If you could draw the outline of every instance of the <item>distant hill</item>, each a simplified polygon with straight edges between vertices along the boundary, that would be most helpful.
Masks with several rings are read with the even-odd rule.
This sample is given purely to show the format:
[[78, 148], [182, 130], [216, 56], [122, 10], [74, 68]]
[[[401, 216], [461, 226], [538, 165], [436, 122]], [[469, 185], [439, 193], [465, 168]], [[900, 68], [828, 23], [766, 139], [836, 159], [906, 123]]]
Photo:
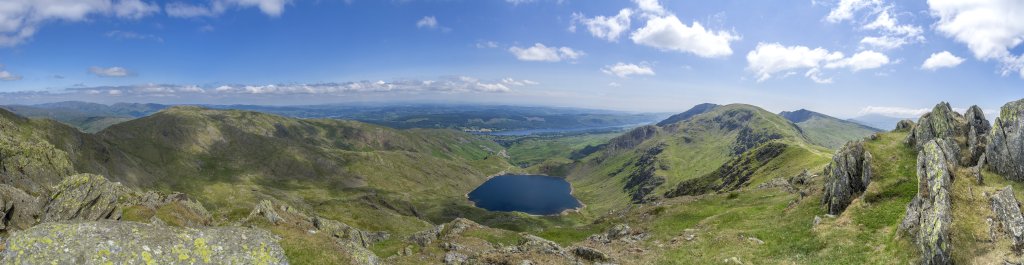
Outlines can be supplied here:
[[10, 105], [1, 107], [19, 115], [31, 118], [39, 118], [52, 119], [72, 126], [84, 132], [97, 132], [115, 124], [151, 114], [168, 107], [167, 105], [155, 104], [125, 103], [119, 103], [111, 105], [72, 101], [31, 105]]
[[721, 106], [716, 104], [710, 103], [703, 103], [697, 105], [686, 111], [678, 114], [673, 115], [656, 124], [659, 126], [665, 126], [671, 124], [688, 119], [692, 117], [709, 111], [715, 108]]
[[850, 121], [876, 128], [884, 130], [890, 130], [894, 129], [899, 121], [905, 119], [910, 119], [916, 121], [918, 117], [907, 117], [903, 118], [897, 117], [893, 117], [876, 114], [869, 114], [867, 115], [860, 116], [853, 118], [847, 120]]
[[783, 111], [779, 115], [796, 124], [803, 132], [811, 142], [832, 149], [837, 149], [847, 142], [863, 138], [881, 130], [857, 123], [836, 118], [816, 112], [804, 109], [793, 111]]

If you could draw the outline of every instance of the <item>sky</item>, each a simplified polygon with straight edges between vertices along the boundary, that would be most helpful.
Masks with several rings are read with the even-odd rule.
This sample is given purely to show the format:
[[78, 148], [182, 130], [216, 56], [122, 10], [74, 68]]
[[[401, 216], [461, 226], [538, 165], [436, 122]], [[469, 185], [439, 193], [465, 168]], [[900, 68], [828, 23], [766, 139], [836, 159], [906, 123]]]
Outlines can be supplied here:
[[1004, 103], [1024, 98], [1024, 0], [937, 0], [917, 1], [859, 0], [702, 1], [692, 0], [462, 0], [309, 0], [0, 0], [0, 104], [27, 104], [71, 100], [105, 103], [144, 102], [179, 104], [253, 104], [278, 105], [366, 103], [468, 103], [561, 106], [649, 112], [679, 112], [703, 102], [753, 104], [775, 112], [806, 108], [842, 118], [873, 114], [906, 117], [921, 115], [942, 100], [962, 109], [977, 104], [993, 116]]

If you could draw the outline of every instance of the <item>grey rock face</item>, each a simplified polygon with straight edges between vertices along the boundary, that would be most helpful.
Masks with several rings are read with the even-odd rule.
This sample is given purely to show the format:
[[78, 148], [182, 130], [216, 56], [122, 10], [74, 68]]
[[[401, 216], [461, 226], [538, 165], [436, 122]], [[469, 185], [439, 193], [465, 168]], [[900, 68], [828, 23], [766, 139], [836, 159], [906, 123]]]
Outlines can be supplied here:
[[904, 120], [899, 121], [896, 126], [895, 131], [907, 131], [912, 130], [915, 125], [913, 121], [908, 119], [904, 119]]
[[102, 176], [89, 174], [79, 174], [65, 178], [55, 187], [54, 191], [44, 209], [43, 222], [49, 222], [71, 220], [81, 220], [94, 221], [104, 219], [119, 219], [126, 202], [135, 201], [129, 197], [132, 191], [119, 183], [110, 182]]
[[906, 215], [900, 226], [900, 230], [906, 232], [917, 245], [922, 253], [922, 264], [951, 264], [951, 246], [949, 229], [952, 221], [950, 189], [952, 180], [950, 169], [946, 155], [938, 140], [932, 140], [924, 145], [918, 155], [917, 168], [917, 176], [919, 181], [918, 194], [908, 205]]
[[940, 138], [947, 138], [951, 139], [956, 136], [965, 134], [964, 129], [966, 128], [964, 119], [960, 114], [953, 111], [949, 104], [944, 101], [934, 107], [932, 111], [922, 116], [908, 137], [906, 141], [920, 150], [926, 143], [933, 139]]
[[263, 230], [239, 227], [181, 228], [130, 222], [106, 221], [93, 221], [77, 223], [45, 223], [17, 233], [10, 237], [3, 252], [3, 264], [107, 264], [112, 261], [122, 264], [289, 264], [278, 242], [278, 238]]
[[830, 214], [838, 214], [844, 211], [858, 194], [862, 193], [867, 187], [870, 182], [872, 174], [871, 169], [871, 155], [864, 149], [863, 142], [850, 142], [839, 150], [834, 156], [832, 161], [825, 169], [826, 178], [822, 203]]
[[572, 252], [574, 255], [582, 259], [593, 262], [601, 262], [608, 261], [610, 258], [605, 254], [595, 249], [588, 247], [583, 246], [579, 246], [574, 248]]
[[39, 199], [31, 196], [19, 189], [5, 184], [0, 184], [0, 230], [24, 230], [34, 225], [42, 214], [42, 207]]
[[1021, 213], [1019, 203], [1016, 199], [1013, 192], [1012, 186], [1008, 186], [991, 196], [990, 200], [993, 213], [995, 214], [995, 219], [998, 223], [998, 227], [1011, 239], [1013, 243], [1012, 247], [1014, 251], [1019, 251], [1024, 250], [1024, 218]]
[[964, 116], [967, 127], [967, 144], [965, 157], [963, 158], [962, 165], [967, 166], [972, 166], [977, 165], [980, 157], [985, 153], [988, 140], [988, 136], [991, 130], [991, 126], [989, 122], [985, 117], [982, 109], [975, 105], [968, 109]]
[[985, 151], [988, 168], [993, 171], [1009, 179], [1019, 181], [1024, 181], [1024, 130], [1024, 100], [1020, 100], [1008, 103], [1002, 107], [1000, 115], [996, 120], [989, 135], [990, 139]]

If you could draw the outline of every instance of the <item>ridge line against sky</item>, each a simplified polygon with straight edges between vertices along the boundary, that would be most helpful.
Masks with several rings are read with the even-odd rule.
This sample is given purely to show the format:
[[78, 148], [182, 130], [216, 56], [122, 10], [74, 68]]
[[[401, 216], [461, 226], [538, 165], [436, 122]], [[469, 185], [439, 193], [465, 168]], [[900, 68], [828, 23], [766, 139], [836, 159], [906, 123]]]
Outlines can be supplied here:
[[136, 102], [219, 104], [289, 104], [410, 101], [547, 105], [639, 111], [680, 111], [702, 102], [743, 102], [775, 110], [810, 109], [839, 117], [873, 114], [908, 117], [944, 100], [959, 106], [979, 105], [990, 113], [1006, 102], [1024, 97], [1020, 86], [1024, 81], [1024, 16], [1024, 2], [1012, 0], [969, 1], [949, 0], [902, 2], [888, 0], [738, 1], [629, 0], [592, 2], [567, 0], [395, 1], [206, 0], [190, 1], [105, 0], [0, 1], [0, 104], [49, 102], [75, 99], [104, 103]]

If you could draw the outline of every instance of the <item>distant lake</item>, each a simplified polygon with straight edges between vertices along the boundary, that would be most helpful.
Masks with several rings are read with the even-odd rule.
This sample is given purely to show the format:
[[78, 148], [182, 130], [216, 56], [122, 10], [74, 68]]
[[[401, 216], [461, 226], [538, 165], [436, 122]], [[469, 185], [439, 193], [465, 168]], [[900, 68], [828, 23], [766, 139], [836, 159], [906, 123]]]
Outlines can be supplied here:
[[572, 196], [570, 183], [561, 178], [548, 176], [528, 175], [505, 175], [492, 178], [468, 194], [469, 199], [478, 207], [492, 211], [516, 211], [538, 215], [548, 215], [557, 214], [567, 209], [579, 208], [581, 204], [576, 198]]
[[646, 122], [644, 123], [622, 125], [606, 126], [592, 127], [570, 128], [553, 128], [537, 129], [515, 130], [505, 131], [483, 132], [475, 132], [478, 134], [501, 136], [524, 136], [541, 134], [562, 133], [596, 132], [612, 130], [623, 130], [643, 126], [652, 123], [650, 122]]

